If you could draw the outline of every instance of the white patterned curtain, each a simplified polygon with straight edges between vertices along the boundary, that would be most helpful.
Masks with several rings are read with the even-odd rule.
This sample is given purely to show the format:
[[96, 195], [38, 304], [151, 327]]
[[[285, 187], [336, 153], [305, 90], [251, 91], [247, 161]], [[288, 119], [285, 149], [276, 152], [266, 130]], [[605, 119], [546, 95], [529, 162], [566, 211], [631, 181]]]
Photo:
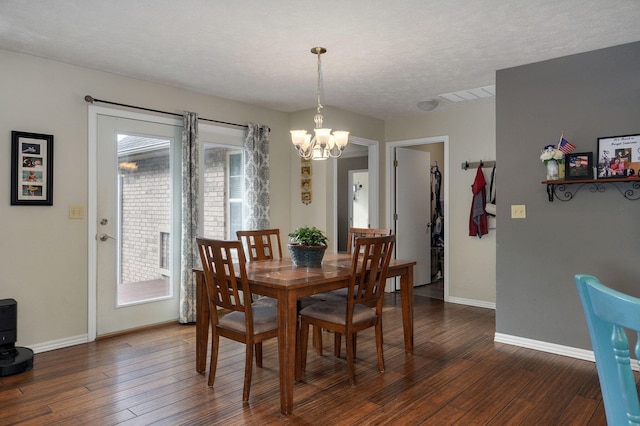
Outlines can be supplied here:
[[269, 164], [269, 128], [266, 126], [252, 123], [248, 123], [244, 146], [245, 152], [244, 159], [245, 173], [245, 180], [244, 225], [244, 229], [268, 229], [270, 226], [269, 215], [270, 205], [269, 182], [270, 177]]
[[185, 323], [196, 322], [196, 287], [192, 268], [198, 264], [199, 254], [194, 240], [197, 235], [199, 212], [198, 206], [199, 202], [199, 153], [198, 130], [198, 117], [196, 113], [185, 112], [182, 137], [182, 207], [181, 260], [180, 300], [179, 323]]

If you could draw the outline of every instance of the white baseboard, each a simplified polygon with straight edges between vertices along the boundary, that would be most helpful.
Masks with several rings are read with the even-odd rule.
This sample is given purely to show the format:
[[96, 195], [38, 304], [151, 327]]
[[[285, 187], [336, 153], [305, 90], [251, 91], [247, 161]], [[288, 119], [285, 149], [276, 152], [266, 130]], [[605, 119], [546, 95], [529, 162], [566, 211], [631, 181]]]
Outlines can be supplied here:
[[489, 302], [455, 297], [448, 297], [445, 301], [447, 302], [465, 305], [478, 307], [491, 309], [495, 310], [496, 306], [495, 302]]
[[[499, 333], [495, 333], [494, 340], [496, 342], [508, 344], [527, 348], [583, 360], [595, 362], [595, 357], [593, 351], [575, 348], [551, 343], [533, 340]], [[637, 360], [631, 358], [630, 362], [632, 370], [640, 371], [640, 366]]]
[[494, 340], [495, 342], [508, 344], [550, 353], [574, 358], [589, 361], [595, 362], [595, 359], [593, 351], [581, 349], [540, 341], [514, 336], [499, 333], [495, 333]]
[[87, 343], [88, 341], [88, 334], [83, 334], [85, 335], [81, 335], [40, 343], [28, 347], [35, 353], [40, 353], [63, 348], [80, 344]]

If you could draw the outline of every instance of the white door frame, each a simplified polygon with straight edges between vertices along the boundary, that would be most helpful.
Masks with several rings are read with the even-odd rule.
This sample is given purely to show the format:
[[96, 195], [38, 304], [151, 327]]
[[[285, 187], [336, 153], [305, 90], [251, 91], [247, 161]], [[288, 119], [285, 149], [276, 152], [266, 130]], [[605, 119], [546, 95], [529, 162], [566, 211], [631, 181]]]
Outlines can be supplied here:
[[450, 246], [449, 241], [450, 234], [449, 229], [450, 222], [449, 215], [450, 211], [449, 206], [450, 199], [449, 194], [449, 173], [450, 169], [449, 164], [449, 136], [432, 137], [388, 142], [385, 145], [386, 171], [385, 194], [387, 202], [387, 219], [386, 228], [392, 229], [395, 193], [393, 189], [393, 174], [394, 158], [393, 154], [395, 148], [438, 143], [444, 143], [444, 207], [444, 301], [448, 301], [449, 297], [449, 263], [450, 265], [449, 250]]

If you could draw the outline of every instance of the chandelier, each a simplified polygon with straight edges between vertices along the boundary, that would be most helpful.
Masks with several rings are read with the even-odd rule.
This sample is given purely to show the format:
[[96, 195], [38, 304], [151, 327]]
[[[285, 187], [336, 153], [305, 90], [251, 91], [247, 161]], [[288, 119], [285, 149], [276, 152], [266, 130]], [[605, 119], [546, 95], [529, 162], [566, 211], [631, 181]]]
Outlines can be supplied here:
[[300, 156], [305, 159], [322, 160], [329, 158], [336, 158], [340, 157], [348, 142], [349, 131], [335, 131], [331, 134], [331, 129], [323, 127], [324, 118], [322, 114], [323, 107], [321, 103], [321, 55], [327, 52], [326, 48], [320, 47], [313, 47], [310, 52], [317, 55], [317, 71], [318, 75], [317, 82], [317, 113], [314, 118], [315, 125], [313, 138], [306, 130], [291, 130], [292, 142]]

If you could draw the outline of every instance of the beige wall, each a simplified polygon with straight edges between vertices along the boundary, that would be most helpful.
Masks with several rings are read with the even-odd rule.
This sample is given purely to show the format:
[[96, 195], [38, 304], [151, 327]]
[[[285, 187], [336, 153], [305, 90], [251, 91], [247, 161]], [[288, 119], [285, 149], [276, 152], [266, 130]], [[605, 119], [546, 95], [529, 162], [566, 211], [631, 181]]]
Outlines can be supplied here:
[[[313, 226], [325, 231], [329, 238], [329, 251], [335, 251], [337, 243], [336, 224], [334, 218], [337, 206], [333, 198], [333, 193], [335, 170], [335, 161], [314, 161], [312, 166], [313, 170], [313, 199], [311, 204], [305, 205], [301, 202], [299, 184], [301, 176], [300, 169], [300, 159], [292, 148], [290, 156], [291, 164], [290, 177], [292, 185], [290, 189], [291, 207], [291, 229], [304, 225]], [[350, 135], [369, 140], [380, 141], [381, 158], [383, 157], [384, 122], [376, 119], [329, 107], [324, 107], [325, 126], [337, 130], [344, 130], [349, 131]], [[314, 125], [313, 117], [316, 113], [315, 108], [291, 114], [291, 128], [302, 129], [312, 132]], [[380, 197], [382, 201], [384, 189], [384, 180], [379, 180]], [[382, 159], [379, 166], [382, 170], [384, 163]]]
[[[2, 219], [0, 245], [0, 299], [13, 298], [18, 301], [18, 345], [28, 346], [76, 342], [87, 334], [87, 300], [88, 242], [87, 220], [68, 220], [69, 205], [88, 205], [87, 163], [87, 105], [84, 95], [107, 100], [177, 113], [187, 110], [198, 112], [201, 117], [239, 123], [254, 122], [270, 125], [271, 193], [271, 224], [286, 233], [297, 226], [308, 224], [333, 232], [334, 200], [326, 195], [333, 191], [333, 162], [314, 163], [313, 203], [305, 207], [299, 200], [299, 159], [291, 147], [289, 130], [297, 126], [312, 131], [314, 110], [288, 114], [157, 84], [0, 50], [1, 75], [0, 132], [5, 141], [0, 156], [5, 172], [0, 176], [0, 215]], [[473, 173], [461, 171], [457, 165], [464, 160], [495, 159], [495, 107], [491, 104], [462, 108], [457, 112], [432, 112], [419, 119], [384, 121], [326, 107], [326, 124], [335, 129], [350, 130], [355, 137], [381, 141], [379, 156], [380, 224], [386, 223], [384, 142], [443, 135], [449, 135], [451, 160], [451, 295], [459, 298], [495, 302], [495, 237], [493, 232], [481, 240], [466, 236], [466, 230]], [[10, 135], [12, 130], [54, 134], [54, 206], [10, 206]]]
[[[0, 213], [2, 219], [0, 245], [0, 299], [13, 298], [18, 301], [18, 344], [25, 346], [61, 340], [72, 340], [87, 334], [87, 293], [88, 247], [87, 220], [68, 220], [69, 205], [88, 205], [87, 170], [87, 104], [83, 97], [88, 94], [97, 98], [178, 113], [186, 110], [198, 112], [202, 117], [238, 123], [255, 122], [271, 126], [271, 225], [285, 229], [289, 227], [290, 192], [278, 188], [288, 188], [291, 150], [288, 133], [289, 119], [287, 114], [152, 83], [0, 50], [0, 94], [0, 134], [3, 140], [0, 156], [4, 172], [0, 176]], [[54, 134], [54, 206], [10, 206], [10, 136], [12, 130]]]
[[[465, 300], [495, 303], [496, 275], [496, 230], [490, 230], [488, 234], [480, 239], [468, 236], [468, 225], [471, 202], [471, 186], [475, 177], [475, 170], [462, 171], [460, 166], [464, 161], [495, 160], [495, 102], [491, 100], [461, 106], [453, 110], [435, 111], [425, 114], [419, 118], [398, 120], [389, 120], [385, 122], [385, 140], [388, 142], [440, 136], [449, 136], [449, 206], [450, 211], [445, 213], [449, 218], [449, 297], [461, 301]], [[490, 169], [485, 169], [485, 175], [488, 184], [490, 176]]]

